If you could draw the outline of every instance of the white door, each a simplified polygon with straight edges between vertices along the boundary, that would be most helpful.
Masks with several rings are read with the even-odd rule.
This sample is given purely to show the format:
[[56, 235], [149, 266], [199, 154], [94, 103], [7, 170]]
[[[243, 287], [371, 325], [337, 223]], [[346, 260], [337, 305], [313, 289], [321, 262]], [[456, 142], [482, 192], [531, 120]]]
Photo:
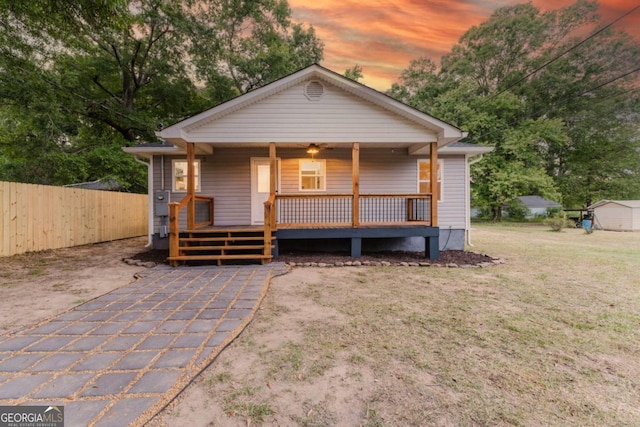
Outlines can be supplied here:
[[[264, 223], [264, 203], [268, 200], [270, 193], [270, 162], [269, 158], [251, 158], [251, 165], [251, 222], [255, 225]], [[277, 172], [275, 176], [279, 176], [279, 163], [277, 160], [276, 165]], [[278, 185], [276, 181], [276, 189]]]

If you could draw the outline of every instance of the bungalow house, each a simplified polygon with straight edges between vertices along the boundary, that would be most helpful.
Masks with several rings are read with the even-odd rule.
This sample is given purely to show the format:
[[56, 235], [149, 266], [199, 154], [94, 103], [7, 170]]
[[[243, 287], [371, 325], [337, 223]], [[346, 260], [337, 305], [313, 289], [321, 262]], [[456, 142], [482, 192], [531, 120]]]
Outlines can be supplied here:
[[261, 88], [245, 94], [157, 132], [162, 141], [125, 148], [126, 152], [147, 160], [149, 166], [150, 232], [155, 248], [169, 248], [169, 259], [172, 264], [188, 260], [215, 261], [251, 259], [267, 262], [281, 250], [302, 246], [317, 248], [323, 245], [344, 246], [356, 257], [364, 250], [389, 249], [419, 250], [436, 259], [442, 249], [463, 249], [469, 227], [469, 158], [489, 152], [490, 148], [459, 142], [465, 135], [460, 129], [320, 66], [312, 65]]

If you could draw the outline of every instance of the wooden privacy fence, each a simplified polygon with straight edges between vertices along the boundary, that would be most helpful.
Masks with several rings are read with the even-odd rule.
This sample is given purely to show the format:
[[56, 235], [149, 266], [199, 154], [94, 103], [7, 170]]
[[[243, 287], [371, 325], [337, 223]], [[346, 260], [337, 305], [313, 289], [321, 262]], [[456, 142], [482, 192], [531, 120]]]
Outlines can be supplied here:
[[8, 182], [0, 182], [0, 256], [8, 256], [28, 252], [67, 247], [146, 235], [148, 231], [148, 195], [58, 187]]

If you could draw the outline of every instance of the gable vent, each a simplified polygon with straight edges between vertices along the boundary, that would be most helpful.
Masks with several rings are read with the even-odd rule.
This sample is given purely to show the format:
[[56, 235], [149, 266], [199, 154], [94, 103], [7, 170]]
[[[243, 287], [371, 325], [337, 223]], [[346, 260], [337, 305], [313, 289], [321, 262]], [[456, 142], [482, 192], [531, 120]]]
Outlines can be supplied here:
[[311, 81], [306, 85], [304, 89], [304, 93], [307, 98], [312, 101], [317, 101], [323, 96], [324, 92], [324, 86], [320, 82], [316, 81]]

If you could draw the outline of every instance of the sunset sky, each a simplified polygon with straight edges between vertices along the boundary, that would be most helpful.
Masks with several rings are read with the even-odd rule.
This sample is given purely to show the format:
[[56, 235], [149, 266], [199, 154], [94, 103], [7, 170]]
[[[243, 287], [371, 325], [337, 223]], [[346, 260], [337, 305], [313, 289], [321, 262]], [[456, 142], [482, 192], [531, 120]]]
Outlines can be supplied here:
[[[323, 66], [340, 73], [357, 64], [363, 68], [363, 83], [382, 91], [387, 90], [412, 59], [427, 56], [438, 62], [443, 54], [448, 52], [462, 34], [473, 25], [477, 25], [489, 18], [493, 11], [501, 7], [526, 2], [515, 0], [289, 0], [295, 19], [314, 26], [317, 34], [325, 44]], [[609, 23], [639, 4], [639, 0], [599, 0], [600, 12], [604, 22]], [[640, 8], [619, 22], [615, 27], [623, 29], [640, 40]], [[533, 5], [544, 10], [560, 8], [572, 4], [575, 0], [533, 0]]]

